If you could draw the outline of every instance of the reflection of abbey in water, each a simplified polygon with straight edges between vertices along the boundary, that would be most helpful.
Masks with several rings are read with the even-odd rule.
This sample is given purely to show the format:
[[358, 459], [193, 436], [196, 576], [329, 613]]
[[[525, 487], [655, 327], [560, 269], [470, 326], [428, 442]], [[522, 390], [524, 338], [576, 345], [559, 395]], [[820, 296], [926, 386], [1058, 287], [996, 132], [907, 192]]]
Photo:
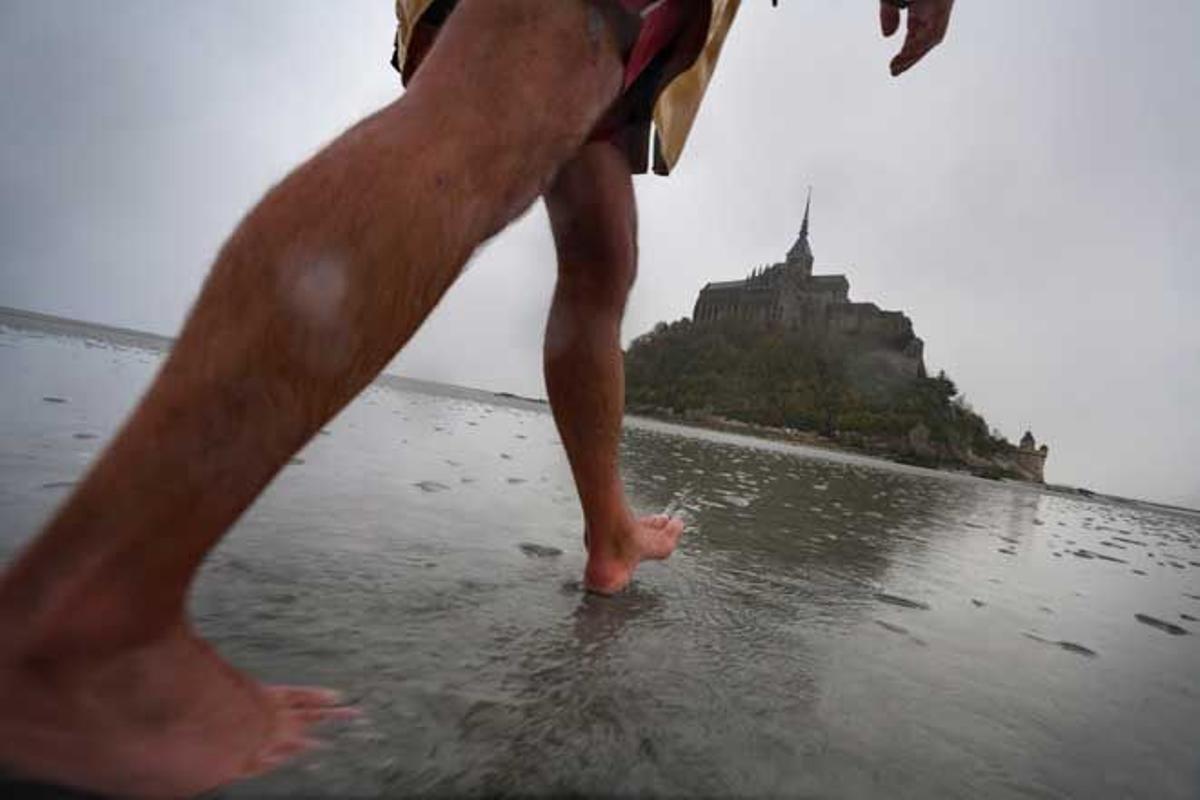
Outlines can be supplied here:
[[693, 322], [701, 324], [726, 319], [736, 319], [805, 332], [832, 345], [853, 351], [870, 351], [875, 360], [885, 362], [892, 372], [909, 377], [924, 377], [923, 341], [914, 334], [912, 322], [903, 312], [882, 310], [874, 303], [849, 301], [849, 283], [845, 275], [812, 275], [814, 258], [808, 239], [811, 193], [799, 234], [783, 262], [753, 270], [745, 279], [705, 284], [694, 306]]

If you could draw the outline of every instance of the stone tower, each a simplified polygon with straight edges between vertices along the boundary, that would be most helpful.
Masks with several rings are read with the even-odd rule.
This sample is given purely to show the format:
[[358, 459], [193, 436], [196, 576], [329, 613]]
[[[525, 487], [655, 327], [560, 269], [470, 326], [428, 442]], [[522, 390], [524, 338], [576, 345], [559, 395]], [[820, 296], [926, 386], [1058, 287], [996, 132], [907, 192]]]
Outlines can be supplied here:
[[1039, 483], [1044, 483], [1044, 467], [1048, 454], [1048, 445], [1042, 444], [1039, 448], [1032, 432], [1027, 430], [1021, 439], [1015, 455], [1015, 459], [1018, 469], [1027, 479]]

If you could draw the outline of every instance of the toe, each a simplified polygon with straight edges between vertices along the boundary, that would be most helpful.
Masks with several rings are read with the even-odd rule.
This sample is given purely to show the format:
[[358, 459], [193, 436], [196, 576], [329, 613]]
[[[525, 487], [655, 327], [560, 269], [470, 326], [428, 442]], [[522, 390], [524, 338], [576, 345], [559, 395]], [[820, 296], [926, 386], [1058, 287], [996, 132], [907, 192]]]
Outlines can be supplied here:
[[668, 558], [674, 551], [681, 537], [684, 526], [682, 520], [675, 518], [669, 518], [663, 526], [656, 530], [657, 536], [655, 540], [648, 549], [647, 557], [659, 560]]
[[338, 692], [317, 687], [277, 685], [267, 687], [267, 692], [278, 706], [289, 709], [320, 708], [325, 708], [337, 706], [342, 702], [342, 696]]
[[287, 714], [305, 726], [314, 725], [328, 721], [346, 721], [360, 718], [362, 714], [358, 708], [343, 706], [337, 707], [290, 709]]

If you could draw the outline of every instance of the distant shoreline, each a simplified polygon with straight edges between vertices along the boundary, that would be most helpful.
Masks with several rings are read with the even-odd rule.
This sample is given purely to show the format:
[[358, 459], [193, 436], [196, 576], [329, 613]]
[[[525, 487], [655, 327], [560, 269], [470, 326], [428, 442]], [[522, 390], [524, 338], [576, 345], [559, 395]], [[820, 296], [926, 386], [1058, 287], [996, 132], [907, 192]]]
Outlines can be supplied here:
[[844, 446], [807, 432], [786, 430], [724, 420], [699, 420], [648, 413], [643, 409], [627, 412], [626, 416], [672, 426], [739, 436], [787, 445], [823, 450], [827, 452], [941, 475], [1002, 484], [1009, 487], [1053, 495], [1111, 502], [1120, 505], [1131, 505], [1194, 517], [1200, 516], [1200, 510], [1172, 504], [1108, 494], [1081, 487], [1048, 483], [1041, 484], [1011, 479], [989, 479], [974, 474], [969, 471], [925, 466], [887, 457], [885, 454], [859, 450]]
[[168, 351], [174, 342], [173, 338], [138, 330], [88, 321], [69, 318], [0, 305], [0, 326], [45, 333], [59, 333], [65, 335], [104, 341], [126, 346], [140, 347], [162, 352]]
[[[682, 427], [730, 434], [810, 448], [897, 465], [920, 468], [943, 474], [986, 480], [967, 471], [911, 464], [889, 457], [885, 454], [854, 449], [807, 432], [773, 428], [726, 420], [700, 420], [657, 414], [642, 409], [628, 411], [629, 416]], [[174, 344], [175, 338], [138, 330], [9, 307], [0, 305], [0, 329], [4, 328], [84, 339], [164, 353]], [[547, 399], [527, 397], [510, 392], [471, 388], [382, 372], [372, 384], [394, 389], [483, 402], [499, 400], [505, 403], [545, 413], [549, 411]], [[1132, 504], [1190, 516], [1200, 516], [1200, 510], [1171, 504], [1105, 494], [1084, 488], [1050, 484], [1035, 484], [1018, 481], [1003, 481], [1006, 485], [1042, 491], [1056, 495], [1106, 500], [1120, 504]]]

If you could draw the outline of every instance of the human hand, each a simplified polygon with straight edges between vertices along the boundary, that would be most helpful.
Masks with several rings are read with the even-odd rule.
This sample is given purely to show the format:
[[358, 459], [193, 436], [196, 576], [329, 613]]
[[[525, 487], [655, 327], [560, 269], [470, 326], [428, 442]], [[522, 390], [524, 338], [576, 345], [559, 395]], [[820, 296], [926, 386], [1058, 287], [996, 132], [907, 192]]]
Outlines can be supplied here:
[[907, 9], [907, 32], [903, 47], [890, 63], [891, 74], [897, 77], [919, 61], [927, 53], [942, 41], [946, 33], [954, 0], [880, 0], [880, 22], [884, 37], [891, 37], [899, 29], [902, 8]]

